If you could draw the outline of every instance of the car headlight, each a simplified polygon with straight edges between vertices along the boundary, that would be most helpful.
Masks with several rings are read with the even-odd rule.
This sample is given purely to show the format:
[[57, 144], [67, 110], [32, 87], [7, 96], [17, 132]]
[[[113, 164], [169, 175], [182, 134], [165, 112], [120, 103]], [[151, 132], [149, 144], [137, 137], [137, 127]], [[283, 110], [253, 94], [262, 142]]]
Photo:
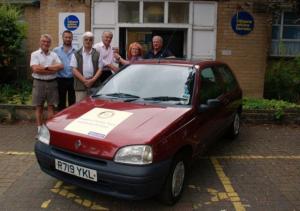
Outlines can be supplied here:
[[147, 145], [133, 145], [131, 146], [127, 146], [120, 149], [118, 151], [115, 156], [114, 161], [120, 163], [132, 164], [139, 165], [149, 164], [152, 163], [153, 156], [152, 151], [152, 147]]
[[45, 144], [49, 145], [50, 139], [50, 133], [48, 129], [45, 125], [42, 125], [38, 134], [37, 139], [41, 142]]

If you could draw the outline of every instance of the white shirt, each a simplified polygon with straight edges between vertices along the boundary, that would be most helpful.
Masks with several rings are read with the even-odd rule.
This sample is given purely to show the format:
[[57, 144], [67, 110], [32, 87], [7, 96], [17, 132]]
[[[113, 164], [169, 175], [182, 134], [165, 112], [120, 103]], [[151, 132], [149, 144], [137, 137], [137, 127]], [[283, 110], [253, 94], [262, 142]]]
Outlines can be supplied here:
[[[82, 49], [83, 65], [82, 70], [84, 78], [88, 79], [93, 77], [94, 75], [94, 70], [92, 60], [92, 48], [89, 52], [85, 52], [83, 47]], [[71, 58], [70, 65], [70, 66], [74, 68], [78, 68], [78, 63], [74, 54], [73, 53]], [[102, 69], [103, 65], [103, 64], [101, 60], [101, 55], [99, 58], [98, 64], [98, 68]]]
[[[40, 49], [39, 49], [36, 51], [32, 52], [30, 62], [30, 67], [32, 67], [34, 65], [41, 65], [45, 67], [47, 67], [56, 64], [60, 64], [62, 63], [57, 54], [51, 51], [47, 51], [49, 52], [46, 54]], [[56, 73], [44, 75], [36, 73], [32, 73], [32, 77], [36, 79], [47, 80], [51, 80], [56, 78]]]
[[100, 53], [101, 59], [102, 57], [103, 66], [105, 66], [109, 64], [113, 64], [114, 60], [113, 51], [112, 47], [110, 45], [107, 49], [105, 46], [102, 41], [98, 43], [96, 43], [93, 47]]

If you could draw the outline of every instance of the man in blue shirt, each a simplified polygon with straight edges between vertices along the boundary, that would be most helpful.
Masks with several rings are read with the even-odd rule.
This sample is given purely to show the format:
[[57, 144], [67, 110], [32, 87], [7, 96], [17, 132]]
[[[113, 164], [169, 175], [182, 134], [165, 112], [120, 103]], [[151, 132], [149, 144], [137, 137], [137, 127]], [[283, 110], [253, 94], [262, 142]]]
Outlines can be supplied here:
[[75, 50], [72, 45], [73, 35], [71, 31], [67, 30], [63, 32], [62, 37], [63, 41], [63, 45], [56, 47], [53, 51], [57, 54], [64, 65], [64, 68], [57, 72], [58, 86], [59, 99], [58, 110], [60, 111], [66, 108], [66, 96], [68, 96], [68, 106], [69, 106], [75, 103], [76, 99], [75, 100], [74, 82], [72, 70], [72, 67], [70, 66], [70, 62], [72, 55], [75, 51]]

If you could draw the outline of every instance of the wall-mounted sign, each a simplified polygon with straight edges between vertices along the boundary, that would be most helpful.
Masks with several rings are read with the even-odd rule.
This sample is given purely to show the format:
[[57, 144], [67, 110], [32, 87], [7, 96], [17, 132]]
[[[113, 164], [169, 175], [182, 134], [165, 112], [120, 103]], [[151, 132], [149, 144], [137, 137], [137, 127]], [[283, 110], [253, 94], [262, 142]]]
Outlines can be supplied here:
[[254, 20], [253, 16], [249, 13], [245, 11], [240, 11], [233, 15], [233, 16], [231, 20], [231, 26], [234, 32], [240, 35], [246, 35], [253, 31], [254, 25]]
[[70, 15], [66, 17], [65, 16], [64, 23], [65, 28], [71, 31], [75, 31], [80, 25], [80, 21], [77, 16], [73, 15]]
[[83, 13], [59, 13], [59, 43], [61, 46], [62, 42], [62, 35], [63, 31], [68, 30], [72, 32], [73, 34], [73, 44], [74, 48], [78, 49], [79, 48], [82, 46], [82, 36], [85, 31], [85, 14]]

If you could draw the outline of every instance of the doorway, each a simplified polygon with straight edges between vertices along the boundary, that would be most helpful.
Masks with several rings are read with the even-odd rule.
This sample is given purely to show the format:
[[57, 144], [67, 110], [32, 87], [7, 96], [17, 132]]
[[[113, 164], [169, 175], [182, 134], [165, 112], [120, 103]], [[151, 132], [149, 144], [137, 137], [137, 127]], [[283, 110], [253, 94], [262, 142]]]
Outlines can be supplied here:
[[158, 35], [162, 37], [164, 41], [163, 49], [167, 48], [178, 58], [186, 58], [186, 39], [187, 29], [166, 29], [158, 28], [160, 29], [151, 28], [153, 29], [137, 28], [120, 28], [119, 33], [119, 41], [120, 53], [123, 58], [126, 58], [127, 50], [130, 43], [134, 42], [138, 42], [142, 45], [144, 50], [144, 54], [150, 50], [152, 46], [152, 37]]

